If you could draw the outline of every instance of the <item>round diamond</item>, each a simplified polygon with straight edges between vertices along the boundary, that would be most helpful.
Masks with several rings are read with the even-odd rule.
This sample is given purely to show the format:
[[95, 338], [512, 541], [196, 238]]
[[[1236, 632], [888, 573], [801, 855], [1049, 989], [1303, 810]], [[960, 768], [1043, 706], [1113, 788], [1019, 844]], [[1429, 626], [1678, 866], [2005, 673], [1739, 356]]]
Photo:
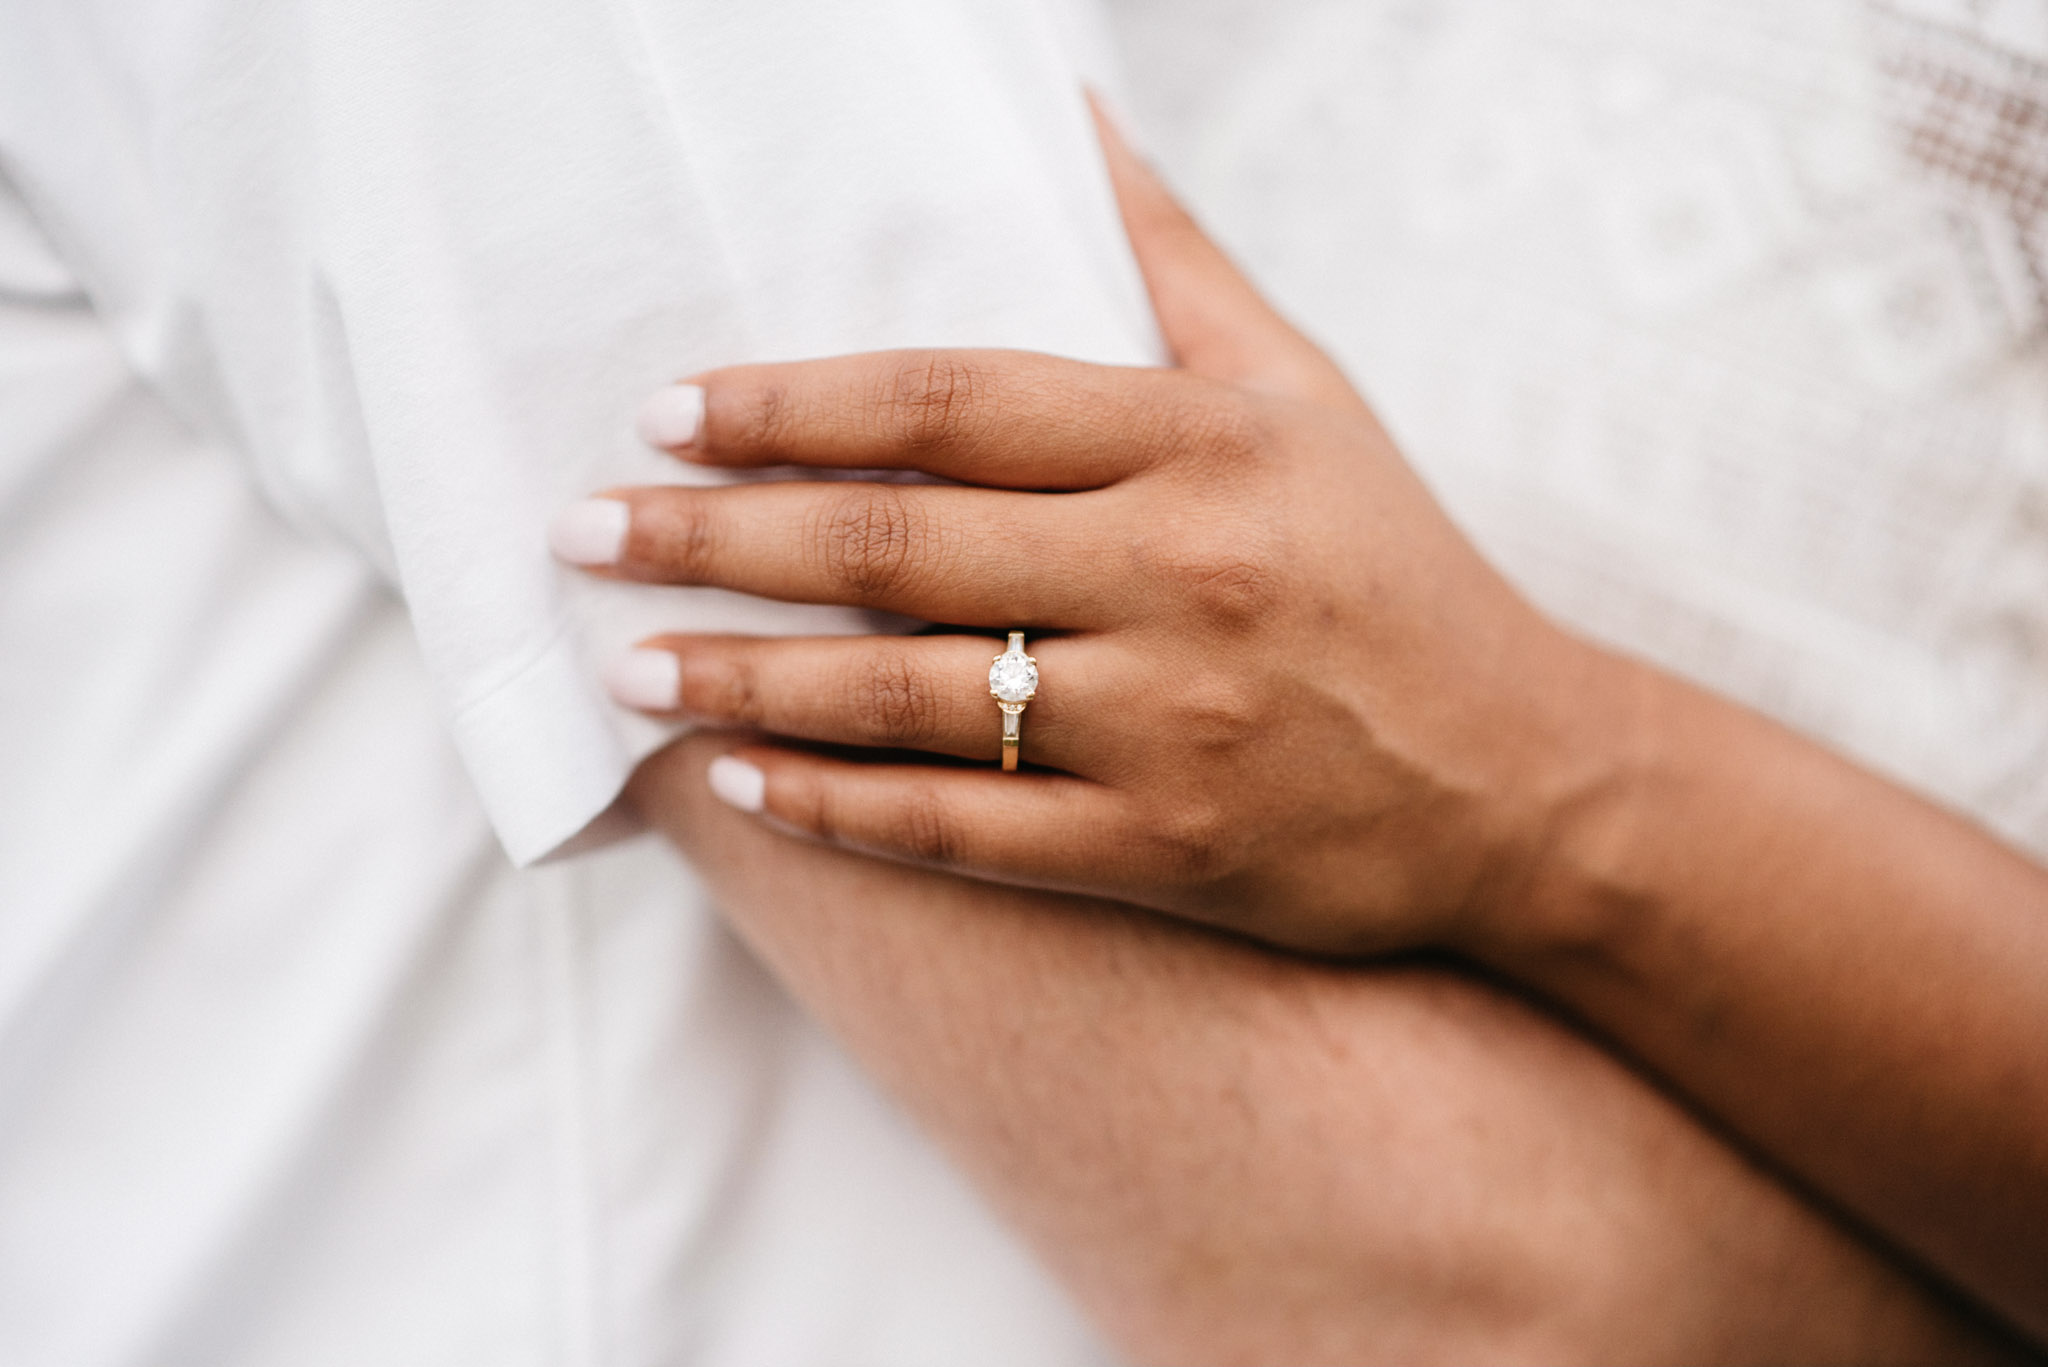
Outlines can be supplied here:
[[989, 670], [989, 684], [992, 693], [1003, 702], [1019, 703], [1029, 700], [1037, 688], [1039, 675], [1036, 664], [1027, 656], [1020, 652], [1007, 652], [996, 657]]

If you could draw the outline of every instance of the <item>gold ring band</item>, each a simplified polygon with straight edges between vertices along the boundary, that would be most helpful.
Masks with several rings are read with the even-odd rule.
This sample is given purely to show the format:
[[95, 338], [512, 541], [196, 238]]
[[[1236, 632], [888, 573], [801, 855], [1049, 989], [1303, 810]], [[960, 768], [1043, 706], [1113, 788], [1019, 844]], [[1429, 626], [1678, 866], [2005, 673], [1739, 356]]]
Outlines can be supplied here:
[[1038, 681], [1038, 668], [1036, 660], [1024, 652], [1024, 632], [1010, 631], [1005, 651], [993, 658], [988, 677], [990, 694], [997, 702], [1003, 716], [1002, 751], [1002, 770], [1013, 773], [1018, 767], [1021, 743], [1021, 716], [1027, 704], [1035, 697]]

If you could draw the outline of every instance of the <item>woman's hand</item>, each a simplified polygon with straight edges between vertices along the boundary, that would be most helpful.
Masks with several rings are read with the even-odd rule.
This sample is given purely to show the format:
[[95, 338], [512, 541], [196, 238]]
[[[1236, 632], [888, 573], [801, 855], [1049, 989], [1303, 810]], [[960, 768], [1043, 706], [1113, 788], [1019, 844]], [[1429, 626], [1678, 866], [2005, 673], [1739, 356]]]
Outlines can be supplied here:
[[[574, 508], [557, 528], [559, 551], [625, 577], [891, 609], [991, 635], [816, 641], [663, 638], [614, 678], [628, 701], [802, 740], [923, 751], [981, 763], [855, 762], [777, 744], [747, 745], [713, 772], [728, 800], [830, 842], [989, 878], [1093, 893], [1195, 916], [1297, 946], [1345, 952], [1433, 942], [1466, 951], [1600, 1030], [1755, 1147], [1963, 1289], [2048, 1343], [2048, 979], [2048, 870], [1966, 823], [1740, 708], [1571, 640], [1522, 605], [1451, 527], [1333, 367], [1271, 312], [1115, 143], [1110, 149], [1129, 228], [1179, 371], [1124, 370], [992, 352], [872, 356], [716, 372], [668, 393], [654, 415], [679, 456], [715, 465], [923, 469], [967, 487], [811, 483], [626, 491]], [[1022, 729], [1028, 772], [998, 772], [1000, 717], [984, 680], [1000, 632], [1026, 631], [1043, 677]]]
[[[1530, 871], [1564, 782], [1574, 717], [1584, 714], [1596, 658], [1527, 609], [1454, 530], [1335, 366], [1272, 311], [1112, 136], [1109, 150], [1127, 222], [1179, 370], [1113, 368], [1011, 352], [890, 353], [715, 371], [656, 398], [647, 431], [682, 458], [712, 466], [917, 469], [965, 486], [796, 482], [616, 491], [566, 513], [555, 540], [564, 556], [631, 580], [724, 587], [773, 598], [880, 608], [990, 634], [841, 639], [657, 638], [613, 671], [615, 692], [645, 709], [812, 742], [927, 752], [982, 763], [860, 762], [796, 748], [751, 744], [720, 768], [727, 797], [828, 842], [1001, 881], [1098, 894], [1204, 919], [1292, 945], [1341, 952], [1456, 939]], [[1024, 630], [1042, 679], [1022, 723], [1023, 773], [998, 770], [1002, 724], [987, 672], [1009, 629]]]

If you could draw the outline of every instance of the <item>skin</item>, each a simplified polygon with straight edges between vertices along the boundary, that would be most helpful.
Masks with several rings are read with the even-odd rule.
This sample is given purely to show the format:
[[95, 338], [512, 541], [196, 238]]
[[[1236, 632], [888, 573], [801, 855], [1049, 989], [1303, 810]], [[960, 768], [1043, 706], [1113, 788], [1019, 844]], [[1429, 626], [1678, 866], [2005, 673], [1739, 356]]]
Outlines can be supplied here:
[[1145, 1363], [1960, 1363], [2026, 1361], [2026, 1351], [1796, 1195], [1598, 1047], [1530, 1005], [1439, 964], [1334, 967], [1111, 904], [982, 883], [851, 854], [775, 830], [716, 801], [703, 771], [733, 740], [702, 734], [654, 756], [636, 776], [630, 796], [710, 881], [727, 918], [777, 976], [950, 1153], [1130, 1361]]
[[[2048, 1335], [2048, 977], [2048, 874], [1985, 834], [1736, 707], [1572, 638], [1528, 609], [1451, 527], [1334, 366], [1277, 317], [1111, 136], [1106, 142], [1128, 225], [1179, 371], [1115, 369], [1005, 353], [901, 353], [712, 373], [702, 434], [681, 456], [711, 464], [918, 468], [974, 487], [768, 484], [721, 490], [627, 490], [631, 527], [613, 574], [659, 582], [715, 584], [789, 600], [854, 603], [972, 627], [1029, 630], [1047, 682], [1026, 718], [1027, 775], [753, 744], [738, 753], [764, 774], [766, 818], [853, 851], [1171, 912], [1299, 950], [1342, 956], [1426, 946], [1463, 956], [1561, 1007], [1848, 1215], [2036, 1335]], [[997, 716], [980, 684], [987, 637], [848, 641], [661, 640], [681, 661], [680, 712], [805, 740], [993, 759]]]

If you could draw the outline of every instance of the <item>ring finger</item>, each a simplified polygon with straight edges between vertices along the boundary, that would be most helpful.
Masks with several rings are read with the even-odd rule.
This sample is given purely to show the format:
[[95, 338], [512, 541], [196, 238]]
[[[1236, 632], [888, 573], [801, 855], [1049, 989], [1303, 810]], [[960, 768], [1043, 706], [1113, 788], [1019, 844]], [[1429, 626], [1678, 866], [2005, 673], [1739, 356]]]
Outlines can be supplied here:
[[[619, 659], [606, 672], [606, 683], [618, 701], [641, 710], [722, 725], [749, 726], [784, 737], [825, 743], [907, 749], [994, 762], [1001, 757], [1002, 715], [989, 690], [988, 669], [1004, 643], [996, 638], [963, 635], [789, 638], [678, 635], [653, 638]], [[1058, 637], [1026, 645], [1041, 667], [1040, 691], [1024, 712], [1020, 757], [1025, 763], [1099, 778], [1118, 762], [1116, 728], [1100, 728], [1099, 718], [1117, 715], [1125, 691], [1115, 681], [1129, 676], [1100, 637]]]

